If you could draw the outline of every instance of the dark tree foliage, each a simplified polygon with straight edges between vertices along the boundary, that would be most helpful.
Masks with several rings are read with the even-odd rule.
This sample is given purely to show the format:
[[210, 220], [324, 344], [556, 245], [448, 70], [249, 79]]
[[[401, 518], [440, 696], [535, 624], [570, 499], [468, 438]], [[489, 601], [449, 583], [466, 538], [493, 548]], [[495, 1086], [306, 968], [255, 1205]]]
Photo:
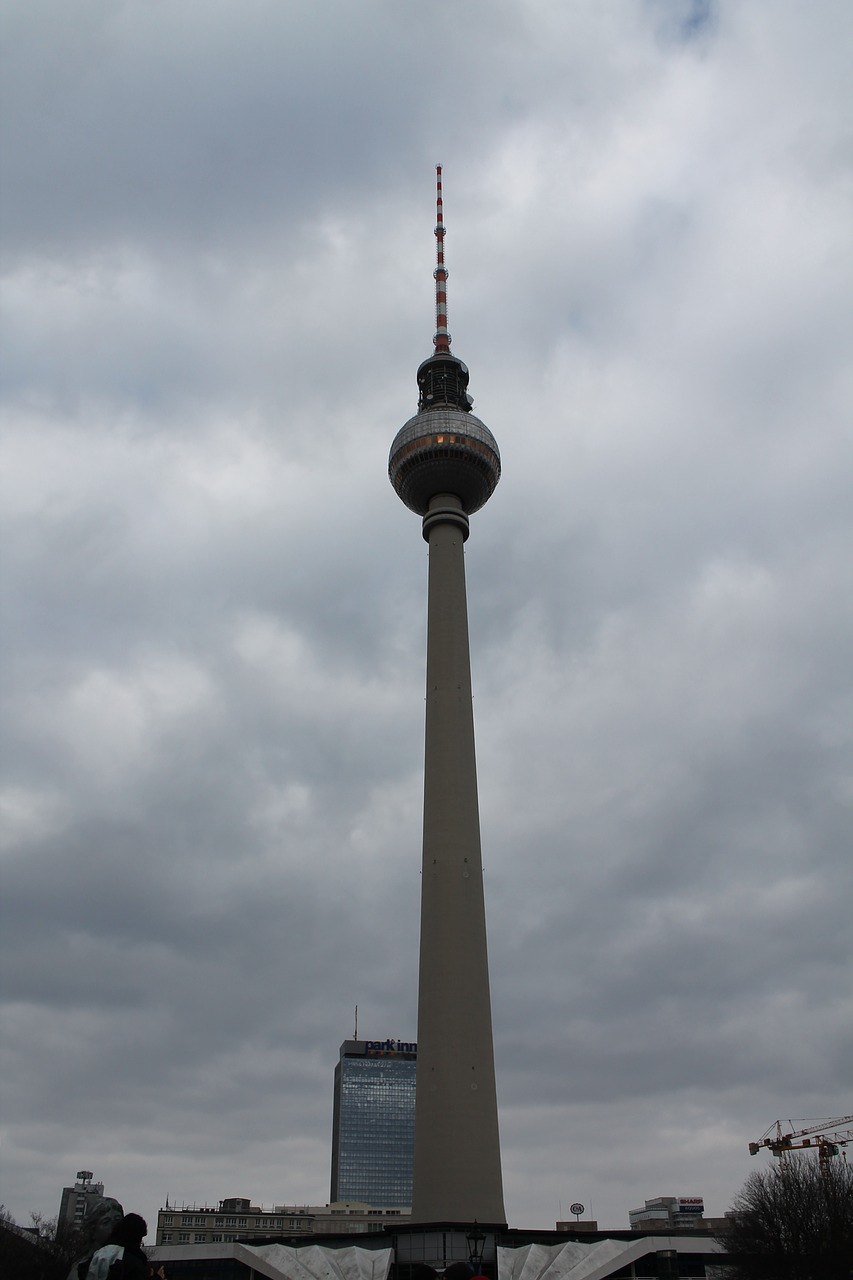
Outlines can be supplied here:
[[727, 1274], [734, 1280], [849, 1280], [853, 1274], [853, 1169], [839, 1157], [822, 1164], [811, 1156], [803, 1156], [750, 1174], [727, 1216], [730, 1222], [720, 1238], [732, 1261]]
[[24, 1231], [17, 1227], [10, 1215], [0, 1205], [0, 1276], [10, 1280], [66, 1280], [73, 1261], [80, 1255], [81, 1245], [79, 1234], [75, 1230], [57, 1231], [57, 1220], [47, 1221], [38, 1213], [31, 1214], [32, 1228]]

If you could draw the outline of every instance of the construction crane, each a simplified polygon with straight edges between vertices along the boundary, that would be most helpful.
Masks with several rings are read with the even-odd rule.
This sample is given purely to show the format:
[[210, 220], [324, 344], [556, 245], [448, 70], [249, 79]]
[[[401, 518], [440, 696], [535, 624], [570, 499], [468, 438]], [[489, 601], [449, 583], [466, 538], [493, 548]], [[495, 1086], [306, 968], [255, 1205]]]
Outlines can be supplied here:
[[762, 1149], [769, 1149], [774, 1157], [784, 1159], [790, 1151], [804, 1149], [817, 1149], [821, 1163], [826, 1163], [839, 1153], [840, 1148], [853, 1140], [853, 1114], [840, 1117], [816, 1120], [778, 1120], [766, 1130], [759, 1140], [748, 1144], [750, 1155], [756, 1155]]

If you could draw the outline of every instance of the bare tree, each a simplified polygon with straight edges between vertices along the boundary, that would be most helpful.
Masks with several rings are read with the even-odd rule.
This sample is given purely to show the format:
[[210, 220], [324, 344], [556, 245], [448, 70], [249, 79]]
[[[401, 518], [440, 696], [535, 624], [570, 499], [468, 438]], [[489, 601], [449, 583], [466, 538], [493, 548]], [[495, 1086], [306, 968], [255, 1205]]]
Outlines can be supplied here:
[[841, 1159], [819, 1163], [809, 1156], [789, 1157], [783, 1164], [750, 1174], [727, 1215], [729, 1224], [719, 1238], [732, 1261], [727, 1274], [734, 1280], [850, 1280], [853, 1275], [853, 1170]]

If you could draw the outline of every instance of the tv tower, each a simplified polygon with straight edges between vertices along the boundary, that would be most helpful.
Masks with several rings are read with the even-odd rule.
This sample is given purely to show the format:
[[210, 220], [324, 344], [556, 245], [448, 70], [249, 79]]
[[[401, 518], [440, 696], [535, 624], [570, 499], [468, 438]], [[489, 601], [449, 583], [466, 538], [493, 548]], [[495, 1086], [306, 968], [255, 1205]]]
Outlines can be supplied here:
[[433, 354], [418, 367], [419, 411], [397, 432], [389, 456], [389, 478], [404, 504], [423, 517], [423, 535], [429, 546], [424, 806], [417, 1068], [412, 1218], [418, 1222], [505, 1224], [496, 1095], [481, 854], [463, 543], [469, 535], [469, 517], [486, 503], [498, 482], [501, 468], [498, 448], [492, 433], [471, 411], [468, 367], [449, 350], [441, 165], [437, 167], [436, 329]]

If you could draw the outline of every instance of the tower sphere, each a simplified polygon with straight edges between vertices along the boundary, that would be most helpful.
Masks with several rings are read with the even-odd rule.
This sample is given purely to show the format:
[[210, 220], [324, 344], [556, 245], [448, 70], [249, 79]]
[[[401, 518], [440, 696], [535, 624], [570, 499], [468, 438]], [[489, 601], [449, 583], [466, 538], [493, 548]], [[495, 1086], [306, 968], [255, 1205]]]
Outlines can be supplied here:
[[441, 493], [457, 495], [467, 515], [479, 510], [492, 494], [500, 478], [501, 466], [497, 443], [490, 430], [470, 410], [472, 401], [467, 392], [468, 370], [465, 364], [448, 351], [429, 356], [418, 368], [419, 410], [398, 432], [392, 444], [389, 460], [389, 477], [398, 495], [409, 508], [421, 515], [426, 515], [432, 498]]
[[399, 497], [412, 511], [426, 516], [432, 498], [441, 493], [457, 495], [467, 515], [479, 510], [493, 493], [500, 476], [501, 465], [497, 444], [490, 430], [474, 415], [451, 406], [415, 414], [398, 432], [391, 447], [389, 462], [389, 477]]

